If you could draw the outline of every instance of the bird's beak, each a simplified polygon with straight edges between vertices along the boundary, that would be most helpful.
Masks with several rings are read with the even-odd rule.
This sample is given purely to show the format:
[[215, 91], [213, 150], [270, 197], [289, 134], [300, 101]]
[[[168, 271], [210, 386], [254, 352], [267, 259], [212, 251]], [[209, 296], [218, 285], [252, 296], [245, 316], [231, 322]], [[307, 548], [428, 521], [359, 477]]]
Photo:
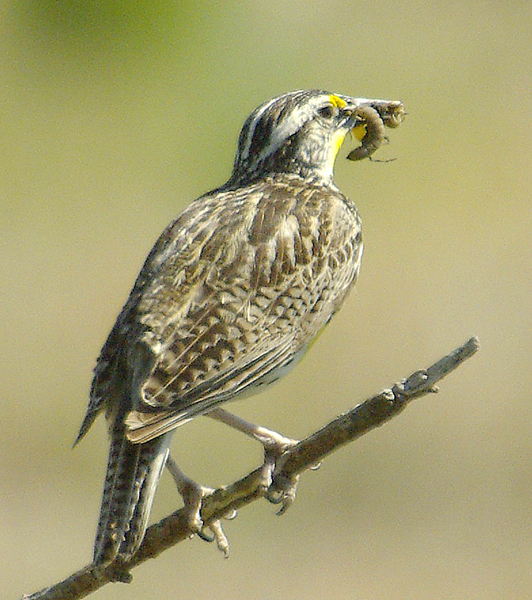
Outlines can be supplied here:
[[347, 104], [343, 110], [350, 113], [355, 121], [358, 109], [366, 107], [374, 109], [378, 114], [386, 127], [395, 128], [401, 124], [406, 115], [402, 101], [393, 101], [378, 99], [354, 98], [349, 98], [343, 97]]

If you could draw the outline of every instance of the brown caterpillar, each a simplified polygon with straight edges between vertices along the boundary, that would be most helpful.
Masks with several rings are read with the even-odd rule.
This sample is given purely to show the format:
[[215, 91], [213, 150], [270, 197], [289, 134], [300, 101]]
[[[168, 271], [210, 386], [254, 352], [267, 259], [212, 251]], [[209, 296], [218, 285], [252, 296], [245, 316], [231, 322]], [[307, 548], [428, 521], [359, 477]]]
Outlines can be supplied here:
[[382, 119], [386, 127], [394, 128], [398, 127], [404, 119], [406, 114], [403, 106], [401, 102], [395, 101], [397, 102], [390, 102], [382, 114]]
[[[382, 144], [385, 139], [385, 125], [383, 119], [377, 110], [369, 106], [360, 106], [356, 111], [356, 116], [362, 118], [366, 128], [366, 132], [361, 141], [361, 145], [352, 150], [346, 158], [355, 161], [370, 157]], [[391, 126], [398, 126], [396, 125], [388, 125]]]

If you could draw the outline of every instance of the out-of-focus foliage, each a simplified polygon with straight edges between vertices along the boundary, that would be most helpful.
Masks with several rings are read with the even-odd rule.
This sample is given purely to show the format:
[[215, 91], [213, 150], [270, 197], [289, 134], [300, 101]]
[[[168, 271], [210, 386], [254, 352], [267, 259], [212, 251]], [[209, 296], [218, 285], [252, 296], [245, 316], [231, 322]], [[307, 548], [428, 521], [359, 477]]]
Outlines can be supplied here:
[[[409, 117], [375, 158], [398, 158], [389, 164], [345, 162], [346, 147], [337, 161], [337, 183], [357, 202], [364, 221], [366, 249], [360, 282], [347, 304], [296, 371], [265, 394], [233, 405], [235, 412], [297, 437], [356, 402], [437, 358], [476, 333], [483, 351], [443, 383], [441, 394], [412, 406], [405, 414], [326, 461], [321, 470], [302, 479], [297, 504], [280, 520], [265, 502], [248, 508], [226, 527], [232, 546], [231, 560], [223, 562], [213, 547], [193, 539], [137, 570], [131, 587], [107, 586], [98, 598], [198, 598], [213, 592], [235, 599], [337, 598], [456, 599], [485, 600], [528, 596], [532, 583], [532, 409], [529, 401], [532, 311], [531, 178], [531, 4], [496, 2], [303, 2], [25, 1], [0, 4], [0, 257], [2, 418], [0, 422], [0, 586], [7, 599], [47, 585], [89, 562], [107, 451], [103, 422], [98, 424], [79, 448], [69, 450], [87, 402], [92, 364], [149, 248], [164, 226], [195, 196], [223, 182], [230, 172], [239, 127], [257, 103], [289, 89], [318, 87], [341, 93], [403, 100]], [[189, 473], [206, 484], [225, 484], [262, 460], [260, 450], [248, 440], [206, 419], [197, 419], [175, 435], [174, 455]], [[156, 501], [155, 518], [173, 509], [177, 499], [170, 481], [164, 480]]]

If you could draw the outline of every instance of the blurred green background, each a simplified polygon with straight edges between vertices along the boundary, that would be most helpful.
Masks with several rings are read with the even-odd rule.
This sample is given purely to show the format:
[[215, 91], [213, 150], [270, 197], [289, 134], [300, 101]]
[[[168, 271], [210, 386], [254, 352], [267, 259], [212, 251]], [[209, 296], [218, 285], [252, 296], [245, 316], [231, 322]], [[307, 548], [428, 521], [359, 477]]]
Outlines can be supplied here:
[[[94, 361], [149, 249], [166, 224], [193, 198], [224, 181], [230, 173], [239, 127], [260, 102], [288, 90], [317, 87], [345, 94], [403, 100], [409, 116], [377, 158], [398, 158], [389, 164], [346, 162], [344, 146], [337, 163], [337, 184], [356, 202], [363, 217], [366, 247], [360, 282], [342, 311], [297, 370], [266, 393], [232, 406], [237, 413], [293, 436], [302, 436], [369, 395], [439, 358], [474, 334], [480, 336], [482, 351], [442, 383], [441, 393], [418, 401], [398, 418], [329, 458], [320, 470], [302, 478], [296, 505], [281, 519], [266, 502], [254, 503], [226, 526], [233, 552], [226, 562], [213, 547], [194, 538], [135, 570], [132, 586], [109, 585], [97, 593], [98, 599], [199, 598], [214, 594], [222, 598], [263, 600], [342, 598], [412, 600], [530, 598], [532, 586], [532, 508], [531, 298], [532, 8], [530, 2], [309, 1], [236, 2], [23, 0], [0, 3], [0, 260], [2, 418], [0, 422], [0, 585], [3, 597], [16, 598], [57, 581], [89, 562], [98, 512], [107, 451], [105, 427], [100, 421], [76, 450], [70, 450], [85, 409]], [[255, 443], [207, 419], [197, 419], [174, 436], [174, 454], [187, 472], [208, 485], [226, 484], [260, 463], [262, 453]], [[154, 519], [176, 507], [176, 493], [165, 475], [157, 497]]]

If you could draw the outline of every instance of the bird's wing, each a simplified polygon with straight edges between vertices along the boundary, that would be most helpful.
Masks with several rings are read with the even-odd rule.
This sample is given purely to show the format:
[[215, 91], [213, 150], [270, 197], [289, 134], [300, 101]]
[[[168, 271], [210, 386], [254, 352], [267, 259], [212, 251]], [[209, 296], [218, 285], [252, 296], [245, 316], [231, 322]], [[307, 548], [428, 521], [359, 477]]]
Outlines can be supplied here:
[[188, 397], [181, 397], [166, 409], [162, 409], [156, 412], [144, 412], [140, 410], [131, 411], [126, 418], [126, 425], [128, 429], [128, 439], [134, 443], [143, 443], [157, 437], [186, 422], [199, 414], [204, 414], [214, 407], [237, 396], [243, 395], [251, 390], [251, 393], [263, 383], [272, 382], [279, 377], [275, 374], [289, 368], [290, 361], [294, 358], [288, 339], [278, 347], [273, 346], [266, 352], [257, 352], [251, 353], [239, 365], [232, 369], [228, 369], [196, 386], [193, 393]]
[[143, 442], [158, 436], [187, 420], [279, 376], [329, 319], [357, 275], [352, 268], [330, 269], [331, 260], [341, 267], [352, 262], [346, 254], [359, 251], [355, 236], [359, 220], [352, 207], [335, 194], [325, 194], [318, 188], [306, 187], [295, 196], [289, 185], [270, 187], [263, 183], [254, 187], [209, 195], [194, 202], [163, 234], [150, 254], [102, 353], [93, 388], [94, 398], [115, 394], [119, 387], [123, 405], [119, 411], [125, 416], [131, 441]]

